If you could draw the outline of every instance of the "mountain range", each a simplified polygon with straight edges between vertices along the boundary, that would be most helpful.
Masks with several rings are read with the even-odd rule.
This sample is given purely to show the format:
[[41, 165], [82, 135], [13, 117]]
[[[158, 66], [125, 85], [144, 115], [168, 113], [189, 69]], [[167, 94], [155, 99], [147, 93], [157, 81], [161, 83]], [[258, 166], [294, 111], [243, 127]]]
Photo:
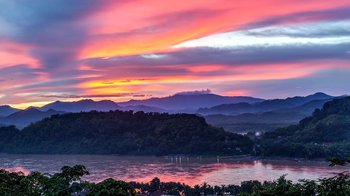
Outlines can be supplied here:
[[46, 111], [51, 109], [59, 111], [72, 112], [90, 111], [94, 110], [99, 111], [106, 111], [122, 109], [118, 106], [118, 104], [114, 102], [109, 100], [95, 101], [89, 99], [85, 99], [83, 100], [71, 102], [67, 102], [57, 101], [46, 105], [40, 108], [38, 108], [42, 111]]
[[[193, 114], [181, 114], [151, 113], [115, 110], [117, 111], [100, 112], [96, 111], [73, 113], [57, 114], [29, 125], [20, 130], [14, 126], [0, 127], [0, 153], [46, 154], [114, 154], [137, 155], [172, 155], [176, 154], [197, 155], [245, 155], [249, 154], [261, 156], [278, 156], [312, 158], [345, 157], [350, 150], [350, 97], [338, 97], [326, 102], [320, 109], [315, 109], [311, 115], [302, 119], [299, 123], [261, 134], [251, 133], [244, 135], [227, 132], [220, 128], [213, 127], [203, 118]], [[37, 108], [29, 108], [11, 115], [14, 119], [22, 117], [18, 114], [34, 113], [41, 114]], [[53, 109], [45, 112], [57, 113]], [[248, 116], [252, 114], [241, 114]]]
[[322, 93], [318, 93], [304, 97], [298, 96], [285, 99], [276, 99], [266, 100], [252, 97], [236, 96], [224, 96], [208, 93], [179, 93], [171, 96], [160, 98], [152, 98], [144, 100], [133, 100], [118, 103], [108, 100], [96, 101], [87, 99], [71, 102], [56, 101], [38, 108], [30, 107], [24, 110], [20, 110], [6, 105], [0, 107], [0, 125], [15, 125], [20, 128], [37, 121], [55, 114], [67, 113], [86, 112], [95, 110], [100, 111], [120, 110], [127, 111], [129, 110], [138, 111], [168, 113], [195, 113], [202, 116], [211, 124], [215, 126], [222, 127], [228, 131], [241, 132], [236, 130], [243, 125], [243, 129], [248, 128], [244, 126], [249, 124], [248, 131], [252, 130], [251, 125], [256, 125], [262, 128], [261, 124], [266, 124], [270, 127], [274, 123], [273, 129], [276, 126], [293, 124], [312, 113], [316, 108], [321, 108], [324, 103], [335, 97]]
[[212, 107], [221, 104], [228, 104], [245, 102], [246, 103], [255, 103], [263, 101], [263, 99], [251, 97], [241, 96], [222, 96], [214, 94], [209, 93], [205, 94], [199, 93], [201, 94], [187, 94], [179, 93], [172, 96], [160, 98], [152, 98], [144, 100], [132, 100], [118, 104], [121, 106], [127, 107], [131, 106], [144, 105], [148, 106], [161, 108], [169, 111], [191, 113], [195, 112], [198, 108], [205, 107]]
[[4, 106], [0, 106], [0, 117], [1, 117], [7, 116], [18, 111], [21, 111], [18, 109], [10, 107], [12, 106], [6, 105], [2, 105]]
[[279, 99], [267, 100], [260, 102], [251, 104], [247, 103], [229, 104], [224, 104], [208, 108], [200, 108], [197, 112], [205, 117], [208, 123], [218, 127], [222, 127], [227, 131], [245, 133], [255, 131], [271, 131], [277, 128], [287, 126], [292, 124], [296, 124], [302, 119], [312, 114], [315, 109], [322, 108], [323, 104], [333, 99], [335, 97], [321, 93], [317, 93], [304, 97], [295, 97], [284, 99]]
[[324, 106], [314, 111], [312, 115], [301, 120], [298, 124], [289, 126], [284, 128], [280, 128], [264, 134], [263, 137], [257, 140], [259, 144], [259, 154], [265, 156], [277, 156], [300, 157], [308, 158], [329, 157], [341, 157], [345, 156], [349, 153], [350, 149], [350, 97], [345, 97], [341, 98], [337, 98], [324, 104]]
[[[317, 93], [304, 97], [296, 96], [298, 97], [293, 97], [285, 99], [278, 99], [266, 100], [259, 102], [252, 103], [244, 102], [227, 104], [223, 104], [208, 108], [201, 108], [197, 110], [197, 113], [209, 115], [207, 114], [221, 114], [234, 115], [246, 113], [257, 113], [273, 111], [284, 110], [293, 110], [299, 108], [303, 113], [303, 109], [309, 107], [313, 108], [312, 110], [314, 110], [313, 106], [320, 107], [327, 101], [335, 97], [322, 93]], [[309, 108], [306, 112], [309, 113]]]
[[24, 110], [20, 110], [5, 117], [1, 118], [0, 119], [0, 124], [7, 125], [15, 125], [20, 128], [24, 127], [30, 124], [31, 123], [38, 121], [51, 116], [55, 114], [60, 114], [65, 113], [65, 112], [53, 110], [54, 109], [50, 109], [46, 111], [40, 111], [39, 109], [32, 107], [31, 107]]

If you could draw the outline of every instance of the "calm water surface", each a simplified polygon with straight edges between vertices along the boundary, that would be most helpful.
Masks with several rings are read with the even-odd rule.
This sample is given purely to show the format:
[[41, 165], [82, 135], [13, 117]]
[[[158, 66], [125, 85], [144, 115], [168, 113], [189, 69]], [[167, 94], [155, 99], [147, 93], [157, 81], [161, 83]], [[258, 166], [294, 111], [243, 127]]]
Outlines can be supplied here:
[[0, 167], [12, 171], [22, 171], [27, 174], [31, 171], [38, 171], [48, 173], [58, 172], [63, 165], [84, 164], [92, 174], [85, 179], [95, 181], [100, 181], [107, 178], [112, 178], [129, 181], [149, 182], [153, 177], [158, 177], [163, 181], [173, 181], [182, 182], [191, 185], [199, 184], [206, 182], [212, 185], [237, 184], [245, 180], [257, 180], [261, 181], [268, 180], [273, 180], [284, 174], [287, 174], [287, 178], [296, 181], [299, 179], [315, 179], [333, 176], [336, 172], [350, 171], [350, 168], [342, 167], [329, 168], [327, 162], [308, 161], [276, 160], [245, 160], [211, 157], [181, 157], [123, 156], [70, 155], [5, 155], [3, 153], [0, 157]]

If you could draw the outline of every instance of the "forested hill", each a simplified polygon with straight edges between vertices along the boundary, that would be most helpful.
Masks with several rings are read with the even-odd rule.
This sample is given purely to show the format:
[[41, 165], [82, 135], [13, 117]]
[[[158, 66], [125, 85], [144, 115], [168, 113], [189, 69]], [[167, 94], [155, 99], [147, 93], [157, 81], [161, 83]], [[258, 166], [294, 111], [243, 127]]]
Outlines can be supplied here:
[[260, 142], [263, 155], [271, 155], [295, 157], [306, 157], [310, 158], [317, 157], [343, 156], [350, 152], [350, 97], [344, 97], [346, 98], [341, 98], [325, 103], [322, 109], [316, 109], [312, 116], [304, 119], [297, 125], [286, 127], [288, 128], [282, 128], [272, 132], [266, 133]]
[[0, 128], [0, 151], [4, 153], [21, 153], [76, 154], [124, 154], [157, 155], [176, 154], [227, 155], [248, 154], [252, 149], [253, 143], [248, 137], [226, 132], [221, 129], [215, 128], [207, 124], [203, 118], [194, 115], [186, 114], [167, 114], [124, 111], [94, 112], [70, 113], [50, 116], [51, 117], [25, 127], [21, 132], [14, 127], [8, 127]]

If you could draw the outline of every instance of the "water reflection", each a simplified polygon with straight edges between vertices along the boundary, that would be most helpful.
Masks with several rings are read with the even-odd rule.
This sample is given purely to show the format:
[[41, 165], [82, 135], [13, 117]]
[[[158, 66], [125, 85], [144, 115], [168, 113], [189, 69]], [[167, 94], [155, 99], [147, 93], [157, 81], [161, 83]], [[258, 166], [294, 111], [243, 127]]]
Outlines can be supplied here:
[[26, 174], [30, 171], [38, 171], [48, 173], [58, 172], [61, 166], [66, 165], [84, 164], [92, 174], [85, 179], [95, 181], [99, 181], [111, 177], [117, 179], [128, 181], [149, 182], [153, 177], [158, 177], [163, 181], [176, 181], [185, 183], [191, 185], [199, 184], [206, 182], [212, 185], [233, 184], [238, 184], [242, 181], [247, 180], [273, 180], [284, 174], [288, 174], [287, 178], [295, 181], [299, 179], [316, 179], [331, 176], [337, 172], [341, 172], [350, 168], [329, 168], [326, 162], [315, 162], [311, 161], [303, 162], [279, 160], [243, 160], [215, 157], [193, 157], [179, 156], [159, 157], [145, 156], [141, 157], [129, 156], [117, 156], [63, 155], [0, 155], [0, 168], [11, 169], [15, 171], [23, 170]]

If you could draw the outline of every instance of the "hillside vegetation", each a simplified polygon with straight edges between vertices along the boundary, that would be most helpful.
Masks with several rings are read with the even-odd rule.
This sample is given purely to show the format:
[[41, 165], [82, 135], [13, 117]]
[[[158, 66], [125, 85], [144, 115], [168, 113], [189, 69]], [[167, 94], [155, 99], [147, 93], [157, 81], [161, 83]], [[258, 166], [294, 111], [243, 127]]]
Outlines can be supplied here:
[[278, 129], [272, 132], [266, 133], [260, 142], [261, 148], [261, 154], [266, 156], [270, 155], [298, 157], [306, 157], [310, 158], [317, 157], [343, 156], [350, 151], [350, 97], [344, 97], [346, 98], [335, 99], [324, 104], [323, 108], [315, 110], [312, 116], [301, 120], [300, 124]]
[[226, 132], [221, 129], [215, 128], [207, 124], [203, 118], [194, 115], [186, 114], [170, 114], [116, 111], [104, 112], [94, 112], [69, 113], [60, 115], [55, 115], [33, 124], [26, 127], [20, 131], [13, 127], [8, 127], [0, 128], [0, 148], [1, 152], [10, 153], [36, 153], [59, 154], [128, 154], [151, 155], [182, 154], [190, 154], [233, 155], [250, 153], [253, 146], [252, 142], [248, 137]]

